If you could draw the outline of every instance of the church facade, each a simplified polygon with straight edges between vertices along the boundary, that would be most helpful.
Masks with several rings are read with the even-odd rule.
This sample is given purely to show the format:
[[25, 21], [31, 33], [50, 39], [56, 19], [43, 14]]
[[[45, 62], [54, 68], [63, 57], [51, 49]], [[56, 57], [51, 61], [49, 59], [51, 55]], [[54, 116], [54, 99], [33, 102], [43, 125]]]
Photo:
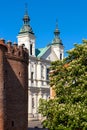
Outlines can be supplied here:
[[26, 11], [24, 16], [23, 19], [23, 25], [19, 32], [18, 37], [18, 46], [23, 45], [28, 49], [29, 55], [28, 75], [28, 120], [39, 119], [41, 119], [41, 115], [38, 113], [39, 99], [41, 98], [48, 99], [50, 98], [50, 94], [49, 77], [49, 71], [50, 65], [52, 61], [61, 60], [63, 59], [64, 53], [64, 48], [61, 40], [59, 36], [60, 32], [57, 25], [56, 26], [54, 33], [54, 38], [50, 44], [43, 48], [36, 49], [35, 46], [35, 35], [30, 25], [30, 18], [27, 11]]

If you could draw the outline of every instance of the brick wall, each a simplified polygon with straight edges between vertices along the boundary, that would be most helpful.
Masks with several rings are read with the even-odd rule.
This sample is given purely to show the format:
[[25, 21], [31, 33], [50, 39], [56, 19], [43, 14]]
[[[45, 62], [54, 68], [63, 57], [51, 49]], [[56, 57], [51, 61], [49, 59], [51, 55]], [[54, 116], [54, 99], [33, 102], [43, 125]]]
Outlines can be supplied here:
[[[4, 45], [0, 45], [0, 130], [27, 130], [28, 118], [28, 57], [24, 59], [24, 57], [22, 57], [26, 55], [24, 55], [22, 55], [22, 51], [24, 54], [24, 52], [22, 49], [21, 51], [21, 58], [20, 55], [16, 56], [13, 55], [15, 54], [10, 53], [9, 54]], [[6, 52], [3, 51], [6, 50]], [[8, 50], [8, 47], [7, 48]]]
[[2, 45], [0, 45], [0, 130], [4, 130], [4, 59], [5, 47]]

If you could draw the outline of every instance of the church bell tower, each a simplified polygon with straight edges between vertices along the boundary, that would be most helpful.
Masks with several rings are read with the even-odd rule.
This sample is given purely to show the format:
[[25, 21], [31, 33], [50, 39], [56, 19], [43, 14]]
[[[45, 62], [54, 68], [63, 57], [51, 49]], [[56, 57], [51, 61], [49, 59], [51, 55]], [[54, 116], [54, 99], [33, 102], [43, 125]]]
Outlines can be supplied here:
[[19, 32], [18, 37], [17, 35], [18, 40], [18, 44], [19, 46], [24, 45], [26, 49], [27, 48], [28, 49], [30, 57], [31, 56], [35, 56], [35, 36], [32, 29], [30, 25], [30, 17], [29, 17], [27, 9], [26, 8], [25, 14], [23, 18], [23, 25]]

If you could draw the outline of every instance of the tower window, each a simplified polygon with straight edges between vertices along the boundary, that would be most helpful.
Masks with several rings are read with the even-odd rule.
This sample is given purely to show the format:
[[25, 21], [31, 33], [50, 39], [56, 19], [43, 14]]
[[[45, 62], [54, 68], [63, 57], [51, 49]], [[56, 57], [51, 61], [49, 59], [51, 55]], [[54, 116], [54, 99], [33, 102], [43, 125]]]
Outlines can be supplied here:
[[60, 60], [62, 60], [62, 53], [60, 53]]
[[30, 44], [30, 55], [32, 55], [32, 44]]
[[33, 83], [33, 74], [35, 73], [31, 72], [31, 83]]

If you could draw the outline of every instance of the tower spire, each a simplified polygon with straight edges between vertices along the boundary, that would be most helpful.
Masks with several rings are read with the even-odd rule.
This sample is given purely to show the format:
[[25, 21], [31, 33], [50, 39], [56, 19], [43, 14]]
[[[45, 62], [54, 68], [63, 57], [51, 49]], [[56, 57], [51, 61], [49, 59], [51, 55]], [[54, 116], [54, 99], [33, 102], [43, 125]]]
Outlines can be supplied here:
[[25, 7], [25, 13], [23, 19], [23, 24], [22, 28], [21, 28], [19, 33], [29, 33], [34, 34], [29, 22], [30, 22], [30, 18], [28, 14], [28, 6], [26, 2]]
[[28, 6], [26, 2], [25, 7], [25, 14], [23, 18], [24, 24], [25, 25], [29, 25], [29, 23], [30, 19], [28, 14], [28, 10], [27, 6]]
[[60, 32], [58, 28], [58, 20], [56, 20], [56, 27], [54, 31], [54, 34], [55, 36], [53, 40], [52, 44], [59, 44], [63, 45], [61, 40], [59, 36]]
[[59, 37], [60, 32], [58, 28], [58, 20], [56, 18], [56, 28], [54, 32], [55, 37]]

